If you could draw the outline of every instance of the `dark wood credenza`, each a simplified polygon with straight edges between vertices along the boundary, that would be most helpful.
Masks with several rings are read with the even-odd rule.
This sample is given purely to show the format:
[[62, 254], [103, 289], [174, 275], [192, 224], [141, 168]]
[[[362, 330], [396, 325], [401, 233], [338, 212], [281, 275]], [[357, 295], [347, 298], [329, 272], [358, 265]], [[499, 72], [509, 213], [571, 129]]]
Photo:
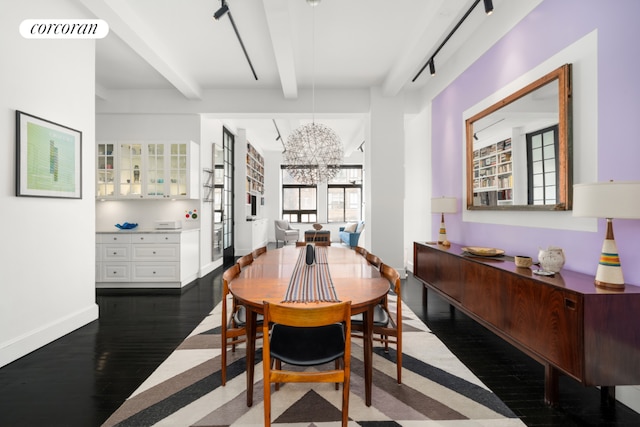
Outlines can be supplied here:
[[586, 386], [602, 386], [603, 396], [615, 397], [615, 385], [640, 385], [640, 287], [627, 285], [622, 293], [597, 289], [593, 283], [593, 276], [564, 270], [552, 277], [537, 276], [528, 268], [518, 268], [511, 260], [505, 260], [465, 256], [460, 245], [453, 244], [449, 247], [434, 244], [414, 242], [414, 275], [427, 287], [445, 299], [452, 305], [545, 366], [545, 401], [552, 406], [558, 403], [558, 379], [560, 374], [566, 374]]

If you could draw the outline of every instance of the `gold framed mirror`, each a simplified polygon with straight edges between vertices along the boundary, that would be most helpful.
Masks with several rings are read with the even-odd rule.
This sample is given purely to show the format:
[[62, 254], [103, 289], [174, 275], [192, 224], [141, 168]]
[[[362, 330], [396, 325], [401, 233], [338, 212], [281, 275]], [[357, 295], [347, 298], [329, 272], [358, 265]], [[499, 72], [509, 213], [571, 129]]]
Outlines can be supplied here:
[[469, 118], [465, 121], [466, 135], [466, 194], [468, 210], [570, 210], [572, 202], [572, 164], [571, 113], [572, 109], [571, 64], [565, 64]]

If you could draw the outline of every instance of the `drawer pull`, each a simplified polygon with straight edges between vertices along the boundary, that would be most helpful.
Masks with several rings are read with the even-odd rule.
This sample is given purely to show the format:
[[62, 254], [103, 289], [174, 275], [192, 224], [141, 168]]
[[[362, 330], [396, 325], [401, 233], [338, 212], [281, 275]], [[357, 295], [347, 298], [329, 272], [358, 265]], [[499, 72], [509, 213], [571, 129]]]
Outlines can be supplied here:
[[113, 255], [117, 255], [117, 252], [113, 252]]
[[156, 253], [156, 251], [153, 251], [154, 256]]
[[565, 298], [565, 307], [571, 310], [575, 310], [577, 305], [576, 302], [567, 298]]

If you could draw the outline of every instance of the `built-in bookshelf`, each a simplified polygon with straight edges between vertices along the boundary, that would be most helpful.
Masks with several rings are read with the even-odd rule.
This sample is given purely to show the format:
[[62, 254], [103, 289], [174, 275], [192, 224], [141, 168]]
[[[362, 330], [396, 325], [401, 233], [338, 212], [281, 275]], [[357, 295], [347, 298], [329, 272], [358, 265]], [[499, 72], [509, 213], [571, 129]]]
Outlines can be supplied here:
[[247, 184], [246, 189], [248, 193], [257, 193], [264, 194], [264, 159], [256, 149], [249, 143], [247, 143], [246, 170], [246, 176]]
[[513, 204], [512, 146], [510, 138], [478, 149], [473, 152], [473, 173], [474, 205], [479, 206], [488, 206], [509, 205]]

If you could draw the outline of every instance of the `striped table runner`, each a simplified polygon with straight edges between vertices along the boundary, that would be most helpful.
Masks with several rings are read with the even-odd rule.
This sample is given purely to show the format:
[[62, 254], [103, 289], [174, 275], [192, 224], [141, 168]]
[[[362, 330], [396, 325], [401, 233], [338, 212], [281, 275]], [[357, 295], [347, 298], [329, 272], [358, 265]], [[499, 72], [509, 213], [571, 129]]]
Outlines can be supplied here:
[[315, 247], [315, 252], [316, 262], [312, 265], [307, 265], [305, 260], [306, 256], [306, 247], [300, 247], [300, 253], [292, 274], [286, 294], [283, 302], [341, 302], [337, 297], [330, 275], [327, 257], [327, 247]]

